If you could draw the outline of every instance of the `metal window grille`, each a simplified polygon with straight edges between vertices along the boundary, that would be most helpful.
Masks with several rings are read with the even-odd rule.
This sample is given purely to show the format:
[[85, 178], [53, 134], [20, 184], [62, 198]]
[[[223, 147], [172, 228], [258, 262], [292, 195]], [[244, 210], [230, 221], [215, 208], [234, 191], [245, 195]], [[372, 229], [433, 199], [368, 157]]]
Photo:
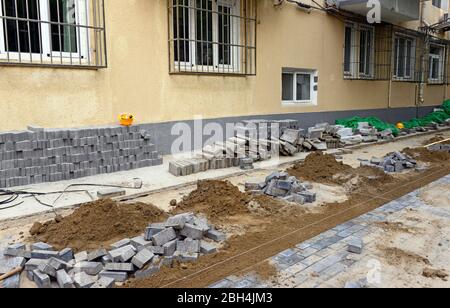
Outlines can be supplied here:
[[448, 57], [448, 42], [441, 40], [437, 39], [429, 38], [427, 44], [427, 55], [425, 58], [425, 64], [426, 72], [425, 74], [429, 84], [443, 84], [448, 83], [447, 73], [448, 69], [447, 67]]
[[104, 0], [0, 0], [0, 65], [46, 66], [53, 67], [103, 68], [107, 66]]
[[201, 74], [246, 76], [251, 75], [256, 75], [256, 28], [257, 0], [168, 0], [169, 54], [169, 71], [173, 74]]
[[431, 84], [442, 84], [449, 81], [448, 75], [449, 42], [424, 33], [388, 24], [383, 24], [374, 26], [348, 21], [345, 26], [344, 45], [344, 59], [343, 70], [345, 79], [391, 80], [401, 82], [427, 82]]

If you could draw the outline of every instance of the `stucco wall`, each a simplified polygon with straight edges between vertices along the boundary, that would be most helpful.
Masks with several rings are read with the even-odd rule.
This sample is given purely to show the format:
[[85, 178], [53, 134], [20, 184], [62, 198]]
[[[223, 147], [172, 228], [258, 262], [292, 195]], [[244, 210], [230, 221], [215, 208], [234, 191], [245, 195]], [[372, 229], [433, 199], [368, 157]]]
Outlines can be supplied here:
[[[217, 118], [235, 116], [301, 113], [342, 110], [382, 109], [388, 106], [389, 82], [369, 81], [345, 81], [342, 76], [344, 30], [342, 22], [321, 12], [314, 12], [309, 15], [288, 4], [274, 9], [272, 0], [258, 0], [258, 73], [256, 77], [177, 76], [168, 74], [167, 0], [107, 0], [106, 5], [108, 58], [108, 68], [96, 71], [86, 70], [10, 67], [0, 67], [0, 90], [2, 117], [0, 130], [24, 129], [29, 123], [46, 127], [71, 127], [115, 123], [118, 113], [129, 112], [135, 114], [139, 123], [150, 123], [191, 119], [196, 115], [201, 115], [205, 118]], [[282, 106], [281, 101], [281, 67], [311, 68], [319, 71], [318, 106]], [[415, 106], [415, 84], [392, 83], [392, 107], [402, 107]], [[444, 94], [444, 87], [434, 86], [426, 89], [426, 106], [441, 104]]]

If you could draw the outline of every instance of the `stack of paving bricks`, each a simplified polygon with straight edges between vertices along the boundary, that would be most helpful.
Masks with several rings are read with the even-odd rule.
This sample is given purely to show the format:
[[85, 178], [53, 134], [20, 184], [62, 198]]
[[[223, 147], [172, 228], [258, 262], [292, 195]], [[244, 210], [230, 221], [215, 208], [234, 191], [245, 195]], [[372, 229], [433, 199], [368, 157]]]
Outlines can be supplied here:
[[[35, 243], [28, 246], [20, 243], [11, 245], [4, 250], [4, 258], [0, 258], [0, 274], [8, 272], [15, 268], [20, 267], [24, 268], [27, 278], [32, 281], [40, 288], [109, 288], [114, 287], [116, 283], [122, 283], [133, 277], [139, 279], [149, 277], [157, 273], [164, 266], [171, 266], [176, 261], [183, 263], [195, 262], [202, 256], [216, 253], [221, 242], [226, 241], [226, 235], [210, 225], [206, 219], [200, 218], [191, 213], [185, 213], [170, 217], [166, 222], [152, 224], [147, 227], [144, 234], [131, 239], [127, 238], [111, 244], [109, 250], [102, 248], [88, 252], [84, 251], [75, 254], [70, 247], [57, 252], [52, 246], [45, 243]], [[20, 274], [18, 280], [14, 287], [20, 287]]]
[[72, 129], [45, 129], [30, 127], [28, 131], [5, 132], [0, 133], [0, 188], [11, 187], [73, 179], [100, 174], [129, 170], [162, 164], [162, 158], [157, 151], [155, 145], [151, 143], [150, 134], [136, 126], [127, 127], [119, 126]]
[[[298, 122], [294, 120], [273, 121], [263, 120], [248, 120], [236, 125], [236, 136], [229, 138], [224, 142], [221, 141], [204, 147], [201, 156], [191, 159], [185, 159], [174, 161], [169, 164], [169, 172], [175, 176], [185, 176], [209, 170], [220, 169], [235, 167], [240, 167], [247, 170], [253, 167], [253, 162], [266, 160], [270, 159], [274, 146], [285, 149], [281, 154], [292, 155], [297, 153], [297, 141], [300, 137], [301, 130], [298, 129]], [[272, 136], [272, 134], [279, 134], [286, 139], [278, 139], [279, 136]], [[292, 133], [297, 136], [294, 141], [291, 141]], [[249, 159], [254, 161], [250, 164]], [[294, 142], [294, 146], [289, 142]]]
[[448, 143], [439, 143], [432, 145], [427, 148], [431, 151], [442, 152], [446, 152], [450, 153], [450, 144]]

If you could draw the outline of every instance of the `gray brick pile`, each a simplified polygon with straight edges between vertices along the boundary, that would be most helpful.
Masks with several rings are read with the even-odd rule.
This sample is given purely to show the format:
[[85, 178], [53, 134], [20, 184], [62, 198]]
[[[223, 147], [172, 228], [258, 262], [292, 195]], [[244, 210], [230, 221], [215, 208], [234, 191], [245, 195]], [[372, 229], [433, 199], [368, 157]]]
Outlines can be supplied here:
[[[216, 253], [221, 242], [226, 241], [226, 235], [210, 225], [206, 219], [200, 218], [191, 213], [184, 213], [169, 218], [166, 222], [148, 225], [144, 234], [132, 239], [127, 238], [112, 244], [109, 250], [101, 248], [90, 252], [85, 251], [74, 254], [72, 249], [67, 248], [57, 252], [52, 246], [42, 243], [34, 243], [28, 247], [24, 244], [14, 244], [6, 248], [0, 258], [0, 275], [18, 267], [23, 267], [27, 278], [32, 281], [40, 288], [109, 288], [114, 287], [116, 283], [122, 283], [133, 277], [140, 279], [152, 276], [160, 270], [162, 266], [171, 266], [175, 260], [184, 263], [197, 261], [201, 256]], [[19, 281], [15, 287], [21, 286]]]
[[249, 182], [245, 183], [245, 187], [246, 191], [259, 195], [263, 194], [280, 199], [290, 202], [301, 204], [314, 203], [317, 198], [316, 193], [309, 191], [313, 188], [311, 184], [306, 182], [302, 183], [295, 177], [289, 176], [289, 174], [285, 172], [274, 172], [265, 179], [265, 182], [260, 183], [254, 182], [256, 183]]
[[404, 171], [406, 169], [413, 169], [417, 167], [417, 161], [413, 159], [407, 155], [397, 151], [389, 154], [382, 158], [373, 158], [369, 161], [361, 159], [361, 166], [370, 166], [378, 168], [388, 173], [396, 173]]
[[0, 184], [1, 188], [68, 180], [100, 174], [129, 170], [162, 164], [162, 157], [158, 152], [155, 145], [151, 142], [149, 133], [138, 126], [125, 127], [121, 126], [72, 129], [43, 129], [30, 126], [28, 131], [0, 132]]

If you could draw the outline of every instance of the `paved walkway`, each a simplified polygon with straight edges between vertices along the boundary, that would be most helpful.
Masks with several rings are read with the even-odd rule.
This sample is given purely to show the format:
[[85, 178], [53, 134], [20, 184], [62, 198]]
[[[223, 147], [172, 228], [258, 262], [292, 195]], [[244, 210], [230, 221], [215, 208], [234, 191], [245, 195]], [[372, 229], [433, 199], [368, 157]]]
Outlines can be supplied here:
[[[439, 285], [450, 286], [445, 280], [431, 280], [421, 275], [426, 266], [449, 270], [450, 251], [448, 247], [450, 242], [450, 229], [445, 226], [450, 226], [450, 175], [425, 187], [337, 227], [281, 253], [269, 260], [278, 270], [279, 276], [269, 281], [261, 281], [255, 273], [241, 277], [231, 276], [211, 286], [213, 288], [223, 288], [228, 287], [237, 288], [302, 287], [367, 287], [430, 286]], [[347, 252], [348, 243], [355, 239], [362, 239], [364, 243], [363, 253], [359, 255]], [[430, 195], [427, 201], [423, 201], [423, 195], [433, 191], [436, 195]], [[422, 260], [420, 256], [426, 256], [430, 260]]]

